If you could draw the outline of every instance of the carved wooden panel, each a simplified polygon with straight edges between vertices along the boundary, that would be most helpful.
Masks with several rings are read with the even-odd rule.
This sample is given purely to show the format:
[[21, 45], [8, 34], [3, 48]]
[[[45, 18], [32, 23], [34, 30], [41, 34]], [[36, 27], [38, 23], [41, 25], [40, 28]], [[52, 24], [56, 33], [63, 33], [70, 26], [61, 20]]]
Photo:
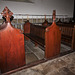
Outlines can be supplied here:
[[55, 20], [56, 11], [54, 9], [53, 14], [53, 21], [52, 25], [46, 28], [45, 37], [45, 47], [46, 45], [45, 50], [45, 58], [48, 58], [58, 55], [60, 52], [61, 38], [61, 32], [58, 26], [56, 25]]
[[[9, 71], [22, 66], [25, 65], [25, 54], [24, 39], [24, 35], [23, 35], [21, 30], [14, 28], [12, 26], [10, 22], [9, 11], [8, 12], [4, 11], [5, 14], [6, 12], [6, 22], [0, 26], [3, 26], [3, 28], [0, 27], [0, 68], [2, 73]], [[8, 10], [8, 9], [9, 8], [5, 7], [6, 10]], [[7, 20], [7, 15], [8, 13], [8, 18]]]

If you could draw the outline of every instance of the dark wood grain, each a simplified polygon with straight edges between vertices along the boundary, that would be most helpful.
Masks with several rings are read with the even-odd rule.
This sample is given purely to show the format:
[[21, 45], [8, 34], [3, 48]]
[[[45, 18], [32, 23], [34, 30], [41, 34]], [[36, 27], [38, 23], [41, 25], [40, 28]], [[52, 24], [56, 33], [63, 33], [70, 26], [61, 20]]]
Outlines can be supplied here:
[[75, 44], [75, 30], [74, 23], [58, 23], [56, 24], [60, 27], [61, 31], [61, 42], [71, 47], [73, 51], [74, 49], [75, 51], [75, 46], [74, 48]]
[[[39, 26], [40, 25], [34, 25], [30, 23], [26, 24], [28, 23], [24, 24], [25, 29], [24, 27], [24, 31], [25, 30], [27, 29], [25, 28], [30, 29], [24, 32], [25, 36], [31, 39], [32, 40], [45, 48], [45, 58], [47, 58], [47, 59], [54, 56], [59, 54], [60, 53], [60, 49], [61, 37], [61, 32], [59, 28], [55, 23], [55, 11], [53, 11], [53, 24], [51, 26], [47, 25], [43, 25]], [[28, 27], [30, 28], [27, 28]], [[27, 33], [27, 31], [28, 31], [28, 32]]]
[[72, 43], [72, 49], [75, 50], [75, 26], [74, 24], [73, 32]]
[[[12, 26], [10, 22], [10, 19], [6, 19], [5, 27], [6, 25], [6, 27], [1, 28], [0, 26], [0, 68], [2, 73], [9, 71], [22, 66], [25, 65], [25, 54], [24, 39], [24, 35], [23, 35], [21, 30], [14, 28]], [[4, 18], [10, 18], [9, 15], [9, 11], [7, 12], [5, 11], [9, 9], [7, 7], [3, 14], [6, 13], [6, 17]]]
[[59, 28], [56, 24], [55, 21], [52, 25], [46, 28], [45, 37], [45, 45], [46, 43], [45, 47], [46, 45], [45, 50], [45, 57], [47, 58], [52, 57], [56, 55], [60, 54], [60, 50], [61, 36], [61, 32]]

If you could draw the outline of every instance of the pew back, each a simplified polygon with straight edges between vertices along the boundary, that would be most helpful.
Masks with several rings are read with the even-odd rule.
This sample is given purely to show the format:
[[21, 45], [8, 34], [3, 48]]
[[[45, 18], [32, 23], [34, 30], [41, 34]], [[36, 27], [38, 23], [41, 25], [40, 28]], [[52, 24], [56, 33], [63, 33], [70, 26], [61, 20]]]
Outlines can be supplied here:
[[43, 39], [45, 39], [45, 32], [46, 26], [33, 25], [30, 25], [30, 34], [35, 35], [38, 37], [39, 37]]
[[[60, 53], [60, 49], [61, 37], [61, 32], [58, 26], [56, 25], [55, 20], [55, 11], [53, 11], [53, 22], [51, 26], [46, 26], [42, 25], [44, 26], [40, 25], [42, 26], [36, 25], [34, 25], [28, 22], [27, 21], [24, 25], [24, 31], [25, 37], [27, 37], [34, 41], [35, 42], [39, 44], [45, 48], [45, 58], [49, 58], [54, 56]], [[27, 28], [30, 30], [25, 29]], [[27, 30], [27, 31], [26, 32], [26, 30]]]
[[75, 45], [75, 44], [71, 43], [75, 40], [73, 40], [75, 34], [74, 33], [74, 28], [75, 30], [74, 23], [70, 24], [72, 23], [61, 23], [59, 24], [58, 22], [57, 24], [61, 29], [61, 39], [62, 43], [67, 44], [65, 45], [71, 46], [71, 47]]

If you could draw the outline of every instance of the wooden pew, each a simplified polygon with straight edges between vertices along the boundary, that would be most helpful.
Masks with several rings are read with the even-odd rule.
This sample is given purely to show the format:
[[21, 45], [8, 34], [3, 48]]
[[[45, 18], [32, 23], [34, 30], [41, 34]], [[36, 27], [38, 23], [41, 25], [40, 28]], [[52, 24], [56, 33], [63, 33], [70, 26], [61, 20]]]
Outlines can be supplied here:
[[46, 19], [46, 14], [45, 16], [45, 20], [42, 24], [42, 26], [48, 26], [48, 21]]
[[[69, 23], [63, 22], [61, 22], [60, 18], [59, 20], [56, 24], [60, 27], [61, 31], [61, 43], [62, 43], [71, 47], [72, 50], [75, 50], [75, 23], [70, 20]], [[50, 24], [51, 26], [51, 23], [47, 23]], [[46, 26], [48, 26], [47, 24]]]
[[2, 13], [3, 17], [5, 17], [6, 21], [7, 22], [5, 22], [1, 25], [0, 26], [0, 65], [1, 73], [4, 73], [9, 71], [23, 66], [24, 64], [25, 66], [25, 55], [24, 40], [24, 35], [23, 35], [21, 30], [17, 29], [12, 27], [10, 20], [10, 17], [14, 14], [6, 7], [5, 7]]
[[40, 25], [42, 26], [36, 25], [34, 25], [28, 22], [30, 21], [27, 21], [24, 25], [24, 31], [25, 39], [29, 38], [30, 39], [34, 41], [36, 43], [44, 47], [45, 49], [45, 58], [49, 58], [59, 54], [60, 53], [60, 49], [61, 37], [61, 31], [60, 31], [58, 26], [56, 25], [55, 20], [55, 11], [53, 11], [53, 22], [51, 26], [44, 26]]
[[57, 24], [61, 29], [61, 42], [71, 47], [73, 51], [74, 49], [75, 51], [75, 27], [74, 23], [67, 23], [57, 22]]

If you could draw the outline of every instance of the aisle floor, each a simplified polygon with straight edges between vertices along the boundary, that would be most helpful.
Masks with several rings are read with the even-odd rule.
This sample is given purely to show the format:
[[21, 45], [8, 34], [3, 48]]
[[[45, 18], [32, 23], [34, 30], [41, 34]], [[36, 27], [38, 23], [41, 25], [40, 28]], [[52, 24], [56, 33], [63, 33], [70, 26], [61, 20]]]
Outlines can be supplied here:
[[[34, 43], [33, 43], [29, 40], [30, 41], [25, 41], [25, 48], [26, 52], [25, 50], [26, 58], [26, 64], [28, 64], [39, 60], [44, 59], [45, 53], [43, 49], [41, 48], [39, 47], [41, 46], [35, 46]], [[61, 53], [67, 51], [71, 50], [71, 47], [61, 44], [61, 50], [60, 51]]]
[[[70, 53], [66, 55], [60, 57], [50, 60], [46, 61], [48, 62], [41, 63], [32, 67], [25, 69], [21, 70], [11, 74], [12, 75], [75, 75], [75, 52], [71, 52], [73, 53]], [[44, 58], [44, 50], [43, 52], [42, 50], [40, 54], [40, 50], [39, 48], [34, 46], [34, 44], [31, 44], [33, 45], [33, 49], [31, 46], [31, 45], [29, 42], [31, 41], [27, 42], [26, 47], [26, 58], [27, 62], [25, 63], [29, 63], [34, 61], [39, 60], [43, 58]], [[67, 50], [65, 49], [66, 47], [67, 46], [62, 45], [61, 45], [62, 47], [61, 47], [62, 51], [60, 52], [63, 52]], [[68, 51], [69, 49], [71, 48], [67, 47]], [[32, 52], [31, 49], [32, 49], [33, 50]], [[65, 46], [64, 47], [63, 49], [63, 46]], [[28, 45], [30, 46], [27, 46]]]

